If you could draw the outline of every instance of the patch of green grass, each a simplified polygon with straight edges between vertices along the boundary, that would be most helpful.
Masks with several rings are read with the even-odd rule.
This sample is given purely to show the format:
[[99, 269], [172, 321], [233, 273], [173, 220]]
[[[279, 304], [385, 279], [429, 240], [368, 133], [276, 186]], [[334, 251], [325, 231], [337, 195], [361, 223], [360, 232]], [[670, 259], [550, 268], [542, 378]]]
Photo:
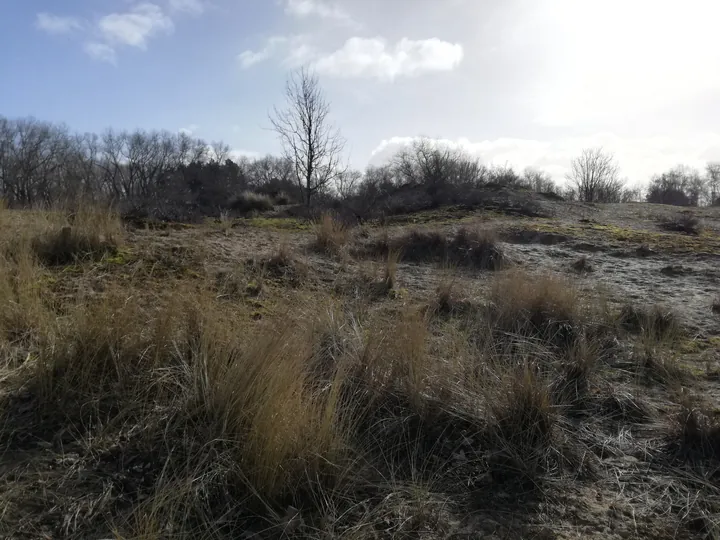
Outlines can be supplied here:
[[[460, 207], [452, 206], [428, 210], [407, 214], [401, 214], [393, 216], [388, 216], [385, 220], [385, 225], [391, 225], [420, 224], [431, 223], [437, 225], [471, 221], [479, 217], [477, 212]], [[500, 213], [493, 213], [495, 217], [499, 217]], [[483, 214], [489, 214], [492, 212], [483, 212]]]
[[706, 231], [697, 236], [691, 236], [621, 227], [613, 224], [585, 223], [568, 223], [553, 219], [540, 219], [532, 220], [528, 225], [523, 224], [524, 229], [538, 232], [559, 234], [580, 240], [595, 241], [607, 241], [634, 244], [647, 244], [650, 248], [667, 252], [697, 252], [720, 253], [720, 236], [713, 232]]
[[123, 248], [119, 248], [116, 252], [107, 256], [103, 258], [103, 262], [109, 265], [124, 265], [134, 261], [135, 259], [134, 254], [129, 249]]
[[388, 292], [388, 296], [392, 299], [403, 299], [407, 297], [408, 295], [408, 290], [404, 288], [399, 288], [401, 289], [392, 289]]
[[716, 350], [720, 349], [720, 336], [713, 336], [706, 339], [691, 338], [683, 340], [676, 344], [676, 350], [682, 354], [694, 354], [701, 353], [708, 350]]
[[253, 227], [275, 230], [284, 230], [307, 231], [311, 230], [312, 226], [312, 223], [308, 221], [295, 218], [281, 218], [255, 217], [246, 221]]

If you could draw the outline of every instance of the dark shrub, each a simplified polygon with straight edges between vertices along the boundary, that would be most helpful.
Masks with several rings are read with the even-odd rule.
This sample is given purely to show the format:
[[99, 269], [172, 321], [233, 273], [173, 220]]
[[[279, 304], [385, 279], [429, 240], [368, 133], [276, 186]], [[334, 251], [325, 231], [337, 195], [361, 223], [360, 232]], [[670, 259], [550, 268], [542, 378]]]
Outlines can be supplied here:
[[678, 214], [673, 218], [665, 220], [660, 223], [660, 227], [668, 231], [677, 232], [693, 235], [699, 235], [702, 231], [703, 228], [701, 220], [691, 212], [686, 211]]
[[266, 211], [273, 210], [273, 201], [269, 196], [247, 191], [240, 194], [231, 202], [229, 206], [231, 210], [241, 213], [247, 213], [253, 211]]

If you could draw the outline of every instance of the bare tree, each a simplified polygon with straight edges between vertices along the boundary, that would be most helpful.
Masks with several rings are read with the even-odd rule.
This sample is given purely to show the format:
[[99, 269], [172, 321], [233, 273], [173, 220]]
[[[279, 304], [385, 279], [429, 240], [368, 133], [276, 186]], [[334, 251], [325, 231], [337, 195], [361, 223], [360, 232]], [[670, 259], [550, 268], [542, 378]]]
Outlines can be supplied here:
[[706, 179], [709, 201], [710, 205], [720, 205], [720, 162], [711, 162], [706, 165]]
[[572, 161], [571, 170], [566, 177], [574, 186], [579, 200], [585, 202], [620, 202], [624, 182], [619, 177], [619, 170], [612, 154], [605, 152], [601, 147], [582, 150], [581, 156]]
[[445, 184], [456, 185], [475, 185], [483, 182], [487, 171], [480, 163], [478, 159], [459, 149], [435, 141], [427, 137], [421, 137], [414, 140], [410, 146], [401, 150], [393, 157], [392, 162], [397, 178], [401, 183], [437, 187]]
[[647, 202], [683, 206], [698, 206], [708, 197], [706, 181], [702, 177], [698, 170], [686, 165], [679, 165], [659, 175], [654, 175], [650, 182], [646, 197]]
[[335, 189], [341, 199], [345, 200], [355, 195], [359, 189], [363, 176], [361, 172], [353, 169], [349, 169], [337, 175], [335, 182]]
[[535, 192], [542, 193], [558, 193], [560, 190], [548, 173], [539, 170], [532, 167], [526, 167], [522, 174], [521, 183], [529, 189]]
[[270, 118], [273, 127], [281, 140], [284, 156], [294, 164], [294, 175], [299, 187], [303, 191], [306, 203], [309, 207], [314, 196], [325, 189], [347, 168], [340, 164], [345, 142], [339, 131], [329, 123], [330, 106], [320, 86], [318, 77], [306, 68], [302, 68], [289, 76], [285, 90], [286, 108], [281, 110], [274, 108], [274, 113]]

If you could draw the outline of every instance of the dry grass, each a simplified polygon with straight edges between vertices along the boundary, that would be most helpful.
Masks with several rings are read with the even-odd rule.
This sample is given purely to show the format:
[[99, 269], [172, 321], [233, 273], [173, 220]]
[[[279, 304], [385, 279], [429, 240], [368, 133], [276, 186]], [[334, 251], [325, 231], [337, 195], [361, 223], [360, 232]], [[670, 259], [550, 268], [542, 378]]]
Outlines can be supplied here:
[[315, 241], [315, 247], [321, 251], [330, 254], [338, 254], [349, 243], [351, 236], [350, 231], [344, 223], [337, 219], [332, 214], [324, 213], [314, 227]]
[[390, 251], [387, 256], [385, 263], [383, 279], [383, 284], [387, 291], [389, 291], [395, 288], [397, 281], [397, 267], [400, 256], [400, 252]]
[[620, 326], [624, 329], [632, 333], [639, 334], [650, 341], [661, 342], [671, 342], [682, 334], [682, 327], [677, 317], [673, 311], [665, 306], [657, 304], [650, 306], [636, 306], [627, 304], [622, 307], [618, 319]]
[[39, 260], [46, 264], [68, 264], [81, 260], [98, 260], [107, 254], [114, 253], [123, 242], [124, 230], [119, 216], [111, 211], [95, 210], [91, 208], [81, 208], [76, 212], [68, 215], [65, 222], [60, 212], [51, 212], [47, 214], [47, 225], [44, 231], [32, 238], [32, 247]]
[[[0, 536], [42, 537], [193, 538], [426, 538], [449, 537], [462, 525], [471, 534], [486, 534], [483, 526], [464, 521], [470, 513], [507, 525], [507, 537], [522, 536], [535, 520], [538, 500], [551, 516], [562, 492], [581, 493], [592, 442], [603, 455], [621, 451], [608, 441], [636, 422], [650, 430], [653, 411], [641, 397], [624, 390], [635, 382], [605, 360], [604, 332], [611, 332], [601, 299], [588, 297], [565, 277], [512, 270], [493, 275], [486, 289], [488, 305], [459, 301], [458, 283], [449, 270], [441, 280], [430, 310], [427, 296], [386, 297], [397, 285], [398, 251], [386, 251], [371, 280], [386, 292], [373, 298], [325, 291], [315, 281], [307, 288], [311, 262], [301, 261], [286, 242], [251, 264], [223, 261], [231, 269], [215, 280], [180, 272], [171, 279], [126, 279], [124, 268], [103, 274], [104, 288], [91, 294], [68, 294], [66, 269], [39, 263], [30, 239], [48, 225], [41, 220], [22, 244], [0, 237], [7, 256], [0, 258], [0, 296], [7, 307], [0, 312], [0, 442], [5, 450], [0, 489]], [[686, 406], [672, 433], [677, 449], [716, 465], [719, 424], [709, 411]], [[660, 353], [675, 326], [663, 315], [625, 315], [621, 322]], [[490, 267], [480, 237], [466, 231], [451, 238], [423, 237], [425, 245], [463, 246], [466, 264]], [[601, 467], [603, 496], [622, 496], [612, 488], [628, 472], [608, 462]], [[74, 286], [80, 289], [97, 266], [79, 260]], [[259, 323], [248, 316], [258, 300], [274, 306]], [[639, 457], [648, 441], [626, 437], [627, 452]], [[687, 472], [668, 471], [674, 482], [686, 482]], [[259, 282], [258, 297], [246, 287]], [[208, 251], [201, 264], [213, 263]], [[0, 220], [18, 220], [0, 212]]]
[[491, 317], [494, 327], [506, 333], [541, 339], [546, 342], [564, 345], [571, 345], [581, 336], [584, 325], [591, 321], [592, 314], [587, 308], [586, 303], [573, 283], [563, 277], [550, 275], [531, 275], [521, 270], [512, 270], [500, 276], [492, 282], [489, 293]]
[[414, 229], [396, 238], [390, 238], [387, 231], [365, 249], [371, 254], [384, 256], [390, 251], [397, 251], [401, 253], [403, 260], [418, 262], [439, 262], [459, 266], [468, 266], [474, 268], [496, 270], [505, 266], [506, 262], [504, 255], [498, 244], [497, 236], [491, 231], [486, 229], [461, 227], [450, 239], [441, 231]]
[[490, 433], [499, 452], [495, 457], [497, 473], [503, 481], [508, 474], [524, 481], [537, 479], [538, 475], [547, 471], [550, 466], [551, 454], [557, 452], [557, 414], [552, 404], [549, 387], [530, 365], [524, 365], [511, 372], [506, 373], [489, 401], [490, 423]]

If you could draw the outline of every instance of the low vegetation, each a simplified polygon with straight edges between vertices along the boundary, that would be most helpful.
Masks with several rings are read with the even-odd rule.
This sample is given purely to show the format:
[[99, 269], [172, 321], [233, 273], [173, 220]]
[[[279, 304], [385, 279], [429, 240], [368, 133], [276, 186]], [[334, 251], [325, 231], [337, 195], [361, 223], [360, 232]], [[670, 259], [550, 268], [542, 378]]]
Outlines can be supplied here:
[[453, 236], [448, 237], [442, 232], [434, 230], [413, 229], [399, 237], [390, 238], [387, 233], [364, 247], [365, 253], [384, 256], [391, 252], [399, 252], [402, 260], [417, 262], [435, 262], [459, 266], [467, 266], [481, 269], [496, 270], [502, 268], [506, 262], [504, 255], [498, 244], [498, 238], [493, 232], [485, 229], [461, 227]]
[[691, 212], [686, 211], [686, 212], [679, 213], [673, 218], [661, 221], [661, 227], [668, 231], [685, 233], [691, 235], [698, 235], [703, 231], [702, 221]]
[[[1, 536], [13, 538], [442, 538], [456, 536], [536, 537], [595, 518], [573, 517], [593, 503], [618, 536], [659, 537], [670, 527], [692, 538], [697, 528], [717, 533], [720, 421], [715, 410], [690, 392], [695, 376], [677, 359], [676, 346], [687, 334], [679, 314], [662, 307], [616, 306], [604, 291], [591, 289], [593, 276], [576, 277], [566, 263], [557, 266], [563, 273], [510, 262], [498, 235], [484, 228], [383, 229], [367, 224], [364, 235], [326, 214], [309, 230], [278, 233], [249, 225], [220, 233], [209, 225], [162, 231], [125, 231], [115, 215], [98, 212], [75, 214], [1, 210], [0, 300], [0, 443], [5, 451], [0, 472]], [[636, 519], [611, 516], [620, 505]]]
[[338, 254], [349, 242], [351, 235], [349, 230], [345, 224], [330, 213], [324, 213], [314, 227], [315, 237], [315, 247], [319, 250], [329, 254]]
[[269, 196], [249, 191], [244, 191], [233, 199], [230, 204], [230, 209], [243, 214], [255, 211], [260, 212], [272, 210], [274, 209], [273, 201]]

